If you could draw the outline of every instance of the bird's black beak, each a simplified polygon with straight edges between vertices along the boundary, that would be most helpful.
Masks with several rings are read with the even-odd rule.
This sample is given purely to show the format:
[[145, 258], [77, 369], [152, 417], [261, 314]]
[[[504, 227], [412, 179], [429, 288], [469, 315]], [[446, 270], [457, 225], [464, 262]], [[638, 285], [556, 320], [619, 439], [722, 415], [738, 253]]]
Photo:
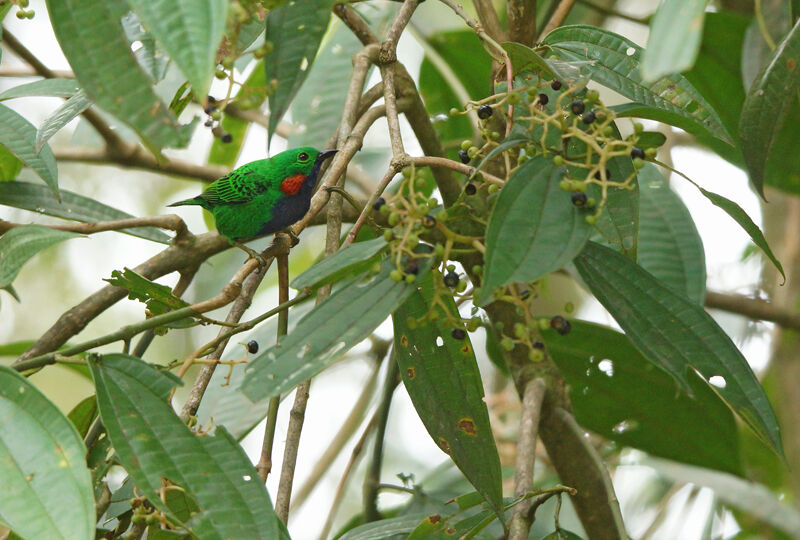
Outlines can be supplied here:
[[320, 152], [317, 157], [315, 161], [319, 164], [332, 157], [339, 151], [335, 149], [325, 150]]

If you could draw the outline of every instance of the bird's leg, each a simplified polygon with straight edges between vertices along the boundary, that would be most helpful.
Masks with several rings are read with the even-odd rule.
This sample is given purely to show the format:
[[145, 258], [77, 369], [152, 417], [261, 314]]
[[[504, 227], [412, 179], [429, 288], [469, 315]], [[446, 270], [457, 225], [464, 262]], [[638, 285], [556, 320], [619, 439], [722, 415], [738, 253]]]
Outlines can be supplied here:
[[248, 260], [251, 258], [257, 260], [260, 266], [264, 267], [267, 266], [267, 261], [261, 254], [254, 250], [237, 241], [238, 242], [233, 242], [233, 245], [246, 252], [249, 256]]
[[299, 237], [297, 235], [292, 228], [293, 227], [287, 227], [283, 232], [289, 235], [290, 237], [291, 247], [293, 247], [297, 245], [300, 241]]
[[342, 188], [335, 186], [327, 186], [323, 188], [329, 192], [336, 192], [340, 194], [356, 211], [360, 212], [362, 209], [358, 204], [352, 195], [351, 195]]

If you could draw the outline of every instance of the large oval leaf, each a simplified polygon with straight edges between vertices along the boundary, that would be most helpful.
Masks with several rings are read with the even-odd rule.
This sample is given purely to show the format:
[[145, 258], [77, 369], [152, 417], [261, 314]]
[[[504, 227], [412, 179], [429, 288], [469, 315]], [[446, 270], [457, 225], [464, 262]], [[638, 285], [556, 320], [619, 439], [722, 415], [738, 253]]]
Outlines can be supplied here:
[[321, 260], [292, 280], [291, 286], [296, 289], [301, 289], [307, 287], [317, 287], [330, 282], [369, 263], [389, 245], [383, 237], [379, 237], [367, 241], [354, 243]]
[[554, 166], [551, 159], [538, 157], [521, 165], [503, 187], [490, 217], [486, 235], [486, 248], [484, 277], [479, 305], [484, 305], [489, 302], [493, 291], [503, 285], [515, 282], [531, 282], [539, 279], [548, 273], [562, 268], [579, 252], [589, 237], [591, 229], [585, 220], [585, 213], [572, 204], [569, 193], [560, 189], [559, 183], [567, 172], [564, 168]]
[[188, 142], [189, 132], [187, 128], [178, 126], [176, 119], [151, 88], [151, 79], [141, 70], [126, 38], [120, 20], [121, 10], [119, 4], [102, 0], [47, 0], [47, 7], [56, 37], [81, 86], [95, 103], [134, 129], [148, 146], [156, 150], [171, 146], [176, 147], [183, 146]]
[[703, 29], [705, 10], [707, 0], [663, 0], [651, 21], [647, 47], [643, 54], [641, 69], [643, 81], [652, 82], [666, 75], [682, 72], [692, 67], [699, 51]]
[[577, 420], [584, 427], [618, 443], [640, 449], [654, 455], [722, 471], [741, 474], [738, 433], [732, 413], [718, 395], [694, 373], [690, 373], [688, 379], [693, 395], [677, 389], [674, 380], [670, 375], [652, 365], [634, 347], [625, 335], [603, 326], [574, 320], [569, 335], [562, 336], [549, 329], [542, 333], [548, 351], [567, 381], [570, 400]]
[[[60, 191], [61, 201], [59, 202], [53, 194], [43, 186], [24, 182], [0, 182], [0, 205], [4, 205], [32, 211], [43, 214], [80, 222], [93, 222], [108, 221], [133, 218], [134, 216], [113, 208], [93, 199], [65, 190]], [[128, 234], [164, 244], [169, 243], [171, 237], [155, 227], [138, 227], [130, 229], [123, 229], [119, 231]]]
[[640, 66], [642, 49], [631, 41], [614, 33], [591, 26], [576, 25], [558, 28], [549, 34], [544, 41], [560, 59], [579, 62], [589, 62], [581, 67], [595, 81], [640, 104], [651, 112], [651, 118], [671, 124], [693, 133], [705, 133], [731, 144], [731, 139], [717, 114], [701, 94], [682, 75], [673, 75], [659, 79], [652, 83], [646, 83], [641, 79]]
[[592, 292], [617, 321], [634, 344], [648, 360], [672, 374], [683, 386], [685, 390], [690, 391], [687, 377], [689, 369], [695, 369], [707, 380], [715, 384], [715, 389], [737, 415], [767, 444], [782, 455], [780, 431], [773, 411], [763, 390], [744, 357], [731, 340], [703, 308], [670, 289], [629, 259], [610, 249], [590, 241], [574, 261], [579, 273]]
[[[301, 320], [295, 329], [276, 345], [258, 355], [248, 364], [245, 377], [241, 387], [244, 394], [252, 401], [284, 393], [325, 368], [366, 337], [416, 290], [416, 285], [391, 280], [388, 275], [395, 267], [393, 261], [387, 258], [383, 263], [381, 271], [373, 276], [361, 275], [336, 291]], [[431, 258], [419, 259], [418, 279], [423, 279], [430, 268]]]
[[[288, 538], [285, 528], [274, 512], [264, 485], [245, 453], [222, 427], [217, 428], [215, 436], [197, 436], [184, 424], [166, 402], [171, 389], [180, 381], [167, 372], [159, 371], [137, 358], [121, 354], [112, 354], [89, 359], [101, 418], [121, 463], [151, 503], [200, 538], [262, 538], [267, 539]], [[197, 508], [190, 518], [179, 519], [183, 509], [173, 508], [159, 496], [166, 482], [181, 487], [186, 498]]]
[[705, 298], [706, 282], [705, 256], [702, 241], [690, 213], [678, 195], [671, 190], [669, 185], [655, 165], [647, 164], [639, 173], [641, 192], [641, 202], [639, 238], [638, 264], [674, 291], [685, 296], [702, 306]]
[[[502, 493], [500, 463], [484, 401], [483, 385], [472, 345], [468, 337], [461, 340], [453, 338], [447, 321], [459, 315], [452, 295], [442, 295], [436, 304], [431, 303], [435, 296], [433, 279], [442, 280], [441, 275], [436, 273], [425, 280], [420, 290], [414, 291], [393, 315], [395, 355], [405, 387], [420, 418], [434, 442], [450, 457], [497, 514], [502, 516]], [[407, 319], [424, 317], [432, 309], [440, 316], [432, 322], [410, 326]]]
[[13, 282], [23, 265], [38, 252], [64, 240], [81, 236], [75, 233], [53, 229], [38, 225], [26, 225], [11, 229], [0, 236], [0, 288], [8, 286]]
[[0, 485], [0, 520], [19, 536], [25, 538], [94, 539], [95, 510], [91, 476], [85, 461], [86, 448], [71, 422], [35, 387], [9, 367], [0, 366]]
[[227, 4], [226, 0], [144, 0], [127, 0], [129, 5], [146, 29], [153, 35], [191, 84], [197, 99], [203, 99], [207, 94], [216, 64], [217, 49], [225, 31]]
[[763, 186], [766, 172], [772, 160], [783, 160], [786, 156], [773, 154], [773, 148], [786, 119], [788, 111], [797, 100], [797, 94], [800, 84], [800, 21], [798, 21], [789, 33], [780, 43], [762, 72], [751, 87], [745, 100], [740, 119], [739, 130], [742, 151], [752, 183], [763, 197]]
[[266, 38], [274, 43], [275, 48], [269, 56], [269, 61], [265, 63], [267, 82], [276, 81], [277, 86], [273, 95], [269, 97], [270, 116], [269, 121], [268, 138], [271, 136], [306, 78], [313, 63], [330, 18], [331, 0], [307, 0], [302, 2], [288, 2], [268, 13], [266, 24]]
[[20, 115], [4, 105], [0, 104], [0, 144], [34, 170], [54, 192], [58, 194], [58, 173], [55, 158], [49, 145], [44, 145], [39, 152], [36, 148], [36, 128]]
[[24, 84], [18, 85], [0, 93], [0, 101], [21, 97], [44, 96], [68, 98], [74, 95], [80, 88], [78, 84], [74, 79], [58, 78], [52, 79], [44, 79]]

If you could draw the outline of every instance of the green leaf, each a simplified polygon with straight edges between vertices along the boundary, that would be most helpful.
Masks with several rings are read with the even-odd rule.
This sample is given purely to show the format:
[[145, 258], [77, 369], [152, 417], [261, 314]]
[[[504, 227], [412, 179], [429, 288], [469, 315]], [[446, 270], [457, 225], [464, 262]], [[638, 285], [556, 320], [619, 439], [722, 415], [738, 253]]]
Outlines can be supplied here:
[[[450, 457], [497, 514], [502, 517], [502, 495], [500, 463], [491, 428], [485, 402], [481, 377], [471, 342], [468, 337], [460, 341], [452, 337], [448, 321], [459, 317], [457, 307], [451, 295], [440, 295], [438, 303], [432, 305], [435, 295], [434, 280], [441, 285], [442, 275], [434, 271], [393, 315], [395, 355], [405, 387], [420, 418], [434, 442]], [[408, 319], [420, 319], [434, 309], [439, 317], [433, 321], [409, 326]]]
[[800, 511], [783, 501], [779, 500], [775, 493], [764, 485], [746, 480], [728, 474], [647, 457], [640, 464], [651, 467], [661, 476], [676, 482], [690, 483], [711, 489], [717, 497], [725, 503], [775, 528], [783, 531], [792, 538], [800, 529]]
[[337, 280], [343, 276], [363, 269], [373, 263], [377, 255], [383, 251], [388, 245], [382, 236], [366, 241], [352, 244], [323, 259], [296, 277], [290, 284], [294, 289], [302, 289], [306, 287], [317, 287]]
[[479, 305], [484, 305], [489, 302], [493, 291], [499, 287], [514, 282], [532, 282], [566, 265], [581, 249], [587, 240], [591, 230], [585, 219], [585, 214], [571, 203], [569, 193], [560, 189], [559, 183], [567, 172], [564, 168], [553, 166], [551, 158], [537, 157], [521, 165], [504, 186], [500, 193], [490, 217], [487, 229], [484, 277]]
[[665, 286], [639, 266], [611, 249], [589, 242], [574, 262], [577, 269], [591, 291], [617, 321], [637, 348], [650, 361], [666, 370], [690, 392], [687, 375], [688, 369], [695, 369], [707, 380], [716, 383], [715, 390], [741, 419], [767, 444], [782, 456], [779, 427], [768, 400], [746, 360], [731, 340], [703, 308]]
[[533, 49], [522, 44], [514, 42], [503, 42], [501, 45], [506, 52], [513, 67], [513, 74], [517, 75], [524, 72], [533, 72], [545, 78], [564, 78], [562, 74], [557, 74], [549, 63]]
[[43, 79], [13, 87], [0, 93], [0, 101], [16, 98], [40, 96], [70, 98], [80, 90], [80, 88], [76, 80], [63, 78], [55, 78], [51, 79]]
[[0, 143], [9, 151], [34, 170], [57, 195], [58, 191], [58, 172], [55, 159], [52, 151], [47, 144], [41, 150], [37, 152], [35, 142], [37, 133], [36, 128], [20, 115], [4, 105], [0, 104]]
[[95, 513], [91, 476], [85, 462], [85, 448], [80, 437], [71, 423], [52, 402], [24, 378], [8, 367], [0, 366], [0, 461], [3, 465], [0, 469], [0, 520], [18, 535], [25, 538], [91, 539], [95, 537]]
[[[394, 262], [388, 258], [383, 261], [381, 272], [368, 278], [365, 273], [334, 292], [300, 321], [295, 329], [278, 343], [251, 360], [247, 367], [241, 389], [245, 396], [254, 401], [286, 392], [323, 369], [339, 358], [352, 347], [364, 339], [416, 290], [416, 285], [390, 280], [389, 273], [396, 268]], [[420, 258], [417, 279], [422, 280], [430, 269], [431, 258]]]
[[0, 287], [6, 287], [12, 283], [22, 267], [26, 262], [40, 251], [65, 240], [81, 236], [75, 233], [53, 229], [38, 225], [25, 225], [8, 230], [0, 238]]
[[10, 181], [15, 179], [21, 170], [23, 165], [21, 161], [4, 147], [0, 144], [0, 183]]
[[748, 234], [752, 240], [764, 253], [773, 263], [784, 279], [786, 278], [782, 265], [777, 259], [768, 244], [763, 234], [759, 228], [738, 204], [722, 196], [699, 187], [700, 192], [715, 205], [723, 210], [739, 224]]
[[694, 371], [687, 377], [693, 395], [676, 388], [674, 378], [651, 364], [634, 347], [625, 335], [600, 325], [574, 320], [569, 334], [562, 336], [549, 329], [541, 333], [548, 351], [566, 380], [570, 399], [576, 419], [583, 427], [618, 443], [643, 450], [653, 455], [736, 474], [742, 474], [737, 428], [732, 413], [715, 392]]
[[193, 95], [190, 83], [186, 81], [177, 89], [169, 105], [169, 109], [177, 118], [192, 101]]
[[800, 21], [798, 21], [789, 33], [777, 47], [769, 61], [750, 89], [745, 100], [740, 118], [739, 131], [741, 146], [751, 181], [763, 198], [763, 184], [770, 161], [784, 159], [784, 156], [773, 153], [773, 148], [792, 104], [797, 102], [800, 85], [800, 70], [798, 66], [800, 59]]
[[[108, 221], [132, 218], [133, 216], [94, 200], [72, 192], [64, 190], [60, 191], [61, 201], [59, 202], [50, 190], [40, 185], [23, 182], [6, 182], [0, 184], [0, 205], [4, 205], [36, 212], [65, 219], [88, 223], [93, 222]], [[123, 229], [119, 232], [165, 244], [170, 243], [170, 237], [160, 230], [154, 227], [138, 227], [129, 229]]]
[[95, 396], [92, 395], [85, 398], [75, 406], [69, 414], [68, 418], [76, 428], [80, 437], [84, 438], [88, 432], [98, 413], [97, 405]]
[[36, 152], [40, 152], [42, 148], [52, 136], [91, 105], [91, 101], [83, 90], [79, 90], [76, 94], [71, 97], [59, 108], [44, 120], [37, 133], [35, 143]]
[[[265, 487], [245, 453], [222, 427], [217, 427], [215, 436], [198, 436], [185, 425], [166, 402], [166, 398], [179, 380], [167, 372], [157, 370], [137, 358], [120, 354], [112, 354], [88, 359], [97, 393], [97, 400], [102, 420], [120, 461], [135, 482], [138, 489], [158, 508], [200, 538], [263, 538], [267, 539], [288, 538], [285, 528], [274, 513]], [[166, 481], [182, 488], [190, 502], [197, 506], [197, 511], [187, 520], [180, 519], [175, 511], [157, 495]]]
[[128, 299], [138, 300], [146, 304], [148, 310], [153, 315], [159, 315], [175, 309], [179, 309], [188, 306], [187, 302], [174, 295], [168, 286], [152, 282], [129, 268], [124, 268], [123, 272], [116, 270], [112, 271], [111, 278], [105, 278], [104, 281], [128, 291]]
[[730, 144], [731, 140], [717, 113], [683, 75], [672, 75], [648, 84], [642, 81], [640, 71], [641, 48], [628, 39], [608, 31], [589, 26], [576, 25], [557, 28], [545, 38], [545, 43], [551, 46], [552, 52], [562, 60], [588, 62], [584, 67], [591, 79], [634, 101], [636, 106], [642, 111], [642, 117], [658, 120], [681, 128], [693, 134], [703, 133]]
[[152, 80], [141, 70], [126, 38], [120, 20], [120, 5], [99, 0], [47, 0], [47, 7], [56, 37], [81, 86], [95, 103], [135, 130], [147, 146], [156, 151], [164, 147], [179, 147], [189, 143], [189, 126], [180, 127], [174, 116], [151, 88]]
[[649, 131], [645, 131], [637, 134], [637, 146], [644, 149], [649, 148], [657, 148], [663, 146], [666, 142], [666, 137], [662, 132]]
[[640, 266], [677, 293], [682, 294], [699, 305], [704, 305], [706, 282], [705, 256], [702, 242], [691, 215], [679, 196], [670, 189], [669, 185], [656, 166], [648, 163], [639, 173], [641, 199], [638, 262]]
[[265, 63], [267, 82], [277, 80], [277, 86], [273, 95], [269, 97], [270, 115], [268, 133], [268, 141], [273, 136], [276, 127], [286, 112], [309, 72], [328, 25], [330, 14], [331, 0], [307, 0], [303, 2], [289, 2], [269, 12], [266, 21], [266, 38], [275, 44], [275, 49], [269, 54], [269, 61]]
[[663, 0], [651, 21], [647, 47], [643, 54], [641, 68], [643, 82], [650, 83], [664, 76], [685, 71], [693, 66], [699, 51], [703, 30], [706, 0]]
[[227, 6], [227, 0], [206, 0], [199, 2], [192, 0], [127, 0], [128, 5], [138, 17], [142, 24], [155, 38], [191, 84], [195, 95], [201, 99], [207, 94], [216, 65], [217, 51], [225, 30]]
[[546, 536], [541, 540], [584, 540], [580, 536], [576, 534], [565, 529], [560, 528]]
[[350, 530], [338, 538], [338, 540], [383, 540], [394, 535], [406, 534], [411, 532], [415, 529], [419, 522], [427, 517], [427, 514], [409, 514], [401, 516], [361, 525]]

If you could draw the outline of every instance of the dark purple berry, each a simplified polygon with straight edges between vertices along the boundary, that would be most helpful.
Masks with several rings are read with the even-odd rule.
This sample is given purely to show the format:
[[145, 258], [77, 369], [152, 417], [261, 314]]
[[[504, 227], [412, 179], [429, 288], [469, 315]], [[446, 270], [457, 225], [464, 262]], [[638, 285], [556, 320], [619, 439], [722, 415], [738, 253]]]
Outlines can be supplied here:
[[593, 111], [589, 111], [582, 116], [582, 122], [587, 125], [592, 123], [596, 120], [596, 116], [594, 112]]
[[209, 105], [204, 108], [204, 113], [208, 115], [212, 114], [213, 112], [217, 110], [216, 106], [212, 105]]
[[385, 205], [386, 203], [385, 199], [383, 197], [379, 197], [373, 204], [372, 206], [373, 210], [378, 211], [382, 208], [381, 207]]
[[220, 138], [223, 143], [229, 143], [233, 141], [233, 136], [229, 133], [226, 132], [222, 134]]
[[470, 183], [465, 186], [465, 193], [468, 195], [474, 195], [477, 191], [475, 184], [471, 183]]
[[542, 342], [538, 341], [535, 342], [531, 344], [533, 349], [542, 350], [546, 347], [545, 346]]
[[412, 274], [416, 275], [418, 273], [419, 269], [418, 264], [415, 260], [412, 260], [407, 262], [404, 268], [404, 272], [407, 274]]
[[562, 85], [561, 81], [554, 79], [551, 83], [550, 85], [553, 90], [557, 91], [561, 89]]
[[252, 340], [247, 343], [247, 351], [252, 354], [256, 354], [257, 353], [259, 349], [259, 345], [257, 341], [253, 340]]
[[541, 105], [547, 105], [549, 101], [549, 97], [546, 94], [542, 93], [538, 95], [538, 100]]
[[457, 273], [453, 272], [449, 272], [443, 276], [443, 281], [446, 286], [450, 288], [454, 288], [458, 286], [460, 279]]
[[469, 156], [467, 151], [462, 149], [463, 150], [459, 150], [458, 155], [459, 158], [461, 162], [465, 164], [469, 163], [471, 159]]
[[484, 104], [479, 107], [477, 112], [479, 119], [487, 119], [493, 115], [493, 110], [491, 106]]
[[639, 147], [633, 147], [630, 153], [630, 154], [632, 158], [636, 158], [645, 159], [645, 153], [643, 149]]
[[520, 291], [519, 295], [521, 300], [526, 300], [531, 297], [531, 293], [529, 289], [524, 289]]
[[570, 107], [572, 111], [575, 115], [582, 115], [585, 109], [585, 105], [584, 102], [580, 100], [576, 100], [576, 101], [571, 102]]
[[204, 124], [205, 127], [212, 127], [213, 125], [213, 120], [209, 118], [209, 119], [206, 120]]
[[208, 95], [207, 98], [207, 102], [211, 104], [213, 104], [217, 102], [216, 98], [210, 95]]
[[570, 332], [571, 328], [571, 324], [564, 317], [560, 316], [554, 316], [550, 321], [550, 326], [555, 330], [561, 335], [565, 335]]
[[571, 197], [572, 204], [578, 207], [584, 207], [587, 202], [587, 197], [585, 193], [581, 192], [574, 192]]
[[451, 335], [454, 339], [461, 340], [465, 339], [467, 335], [466, 331], [463, 329], [459, 328], [455, 328], [451, 330]]
[[424, 228], [431, 229], [435, 227], [437, 222], [435, 218], [429, 214], [425, 214], [427, 215], [423, 216], [421, 222]]
[[[601, 173], [599, 170], [594, 174], [594, 178], [600, 180], [602, 179]], [[610, 169], [606, 168], [605, 171], [607, 180], [611, 178], [611, 174]]]

